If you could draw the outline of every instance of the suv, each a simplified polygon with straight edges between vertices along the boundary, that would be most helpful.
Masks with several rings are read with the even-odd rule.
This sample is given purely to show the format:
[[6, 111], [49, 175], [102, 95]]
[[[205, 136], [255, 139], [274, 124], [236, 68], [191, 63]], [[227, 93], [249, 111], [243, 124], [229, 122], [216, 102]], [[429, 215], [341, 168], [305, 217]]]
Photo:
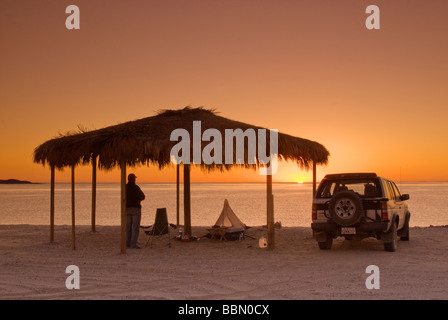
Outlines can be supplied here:
[[383, 242], [384, 250], [392, 252], [396, 251], [398, 235], [401, 240], [409, 241], [409, 227], [410, 213], [406, 202], [409, 198], [408, 194], [401, 195], [397, 187], [393, 181], [378, 176], [374, 173], [347, 173], [345, 174], [327, 174], [321, 182], [313, 198], [312, 213], [312, 224], [313, 236], [317, 241], [320, 249], [330, 249], [334, 238], [342, 236], [348, 239], [362, 239], [366, 237], [375, 237]]

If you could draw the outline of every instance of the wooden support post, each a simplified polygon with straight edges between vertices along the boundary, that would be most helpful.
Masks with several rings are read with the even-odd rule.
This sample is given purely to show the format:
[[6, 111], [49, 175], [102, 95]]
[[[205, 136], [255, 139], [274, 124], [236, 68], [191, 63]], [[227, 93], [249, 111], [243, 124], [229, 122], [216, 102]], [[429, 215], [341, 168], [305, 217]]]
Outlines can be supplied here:
[[53, 243], [54, 241], [54, 220], [55, 202], [54, 204], [55, 198], [55, 168], [53, 164], [51, 167], [50, 193], [50, 242]]
[[275, 239], [274, 218], [274, 212], [273, 199], [274, 201], [272, 190], [272, 176], [271, 174], [267, 174], [267, 216], [268, 238], [268, 245], [267, 249], [272, 251], [275, 247]]
[[97, 165], [97, 159], [95, 156], [92, 160], [92, 197], [91, 226], [91, 231], [94, 232], [96, 231], [96, 189], [97, 177], [96, 173]]
[[184, 164], [184, 218], [184, 231], [185, 235], [190, 236], [191, 236], [191, 204], [190, 183], [190, 165], [188, 164]]
[[176, 167], [176, 208], [176, 216], [177, 226], [181, 225], [180, 224], [180, 216], [179, 218], [180, 212], [180, 193], [179, 189], [180, 185], [180, 164], [177, 164]]
[[122, 161], [120, 165], [121, 169], [121, 253], [126, 253], [126, 165], [125, 161]]
[[316, 192], [316, 172], [317, 170], [316, 161], [313, 160], [313, 199], [314, 199]]
[[76, 250], [75, 234], [75, 165], [72, 165], [71, 168], [71, 202], [72, 210], [71, 214], [72, 226], [72, 249], [75, 250]]

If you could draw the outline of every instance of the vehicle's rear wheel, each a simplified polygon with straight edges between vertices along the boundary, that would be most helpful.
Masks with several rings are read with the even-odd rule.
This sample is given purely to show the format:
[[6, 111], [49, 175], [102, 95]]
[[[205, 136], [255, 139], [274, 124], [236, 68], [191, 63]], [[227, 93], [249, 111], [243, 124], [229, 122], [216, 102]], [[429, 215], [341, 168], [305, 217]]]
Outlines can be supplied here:
[[327, 234], [326, 239], [325, 241], [318, 241], [318, 245], [321, 250], [327, 250], [331, 249], [333, 241], [333, 239], [331, 235], [329, 234]]
[[358, 195], [351, 191], [342, 191], [335, 194], [331, 200], [329, 204], [329, 211], [330, 215], [334, 222], [342, 226], [349, 226], [359, 222], [364, 213], [362, 202]]

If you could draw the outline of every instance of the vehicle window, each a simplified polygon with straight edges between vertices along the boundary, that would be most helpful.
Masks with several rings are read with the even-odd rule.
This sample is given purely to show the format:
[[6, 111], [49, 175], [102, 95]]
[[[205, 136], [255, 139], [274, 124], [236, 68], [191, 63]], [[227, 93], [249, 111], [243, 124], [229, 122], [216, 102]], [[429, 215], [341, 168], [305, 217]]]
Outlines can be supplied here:
[[333, 183], [326, 183], [322, 189], [319, 193], [320, 197], [331, 197], [334, 192], [335, 184]]
[[386, 181], [387, 186], [389, 194], [389, 197], [387, 197], [391, 200], [396, 200], [397, 198], [397, 194], [396, 196], [395, 191], [393, 187], [391, 182], [390, 181]]
[[327, 198], [331, 197], [335, 194], [342, 191], [351, 191], [356, 193], [362, 197], [376, 197], [381, 196], [381, 191], [379, 187], [378, 181], [373, 179], [368, 179], [346, 180], [340, 179], [342, 180], [338, 180], [326, 181], [317, 191], [317, 197], [322, 198]]
[[390, 199], [392, 198], [389, 185], [388, 181], [383, 181], [384, 190], [386, 198]]
[[395, 183], [393, 182], [391, 182], [391, 184], [395, 193], [397, 201], [398, 200], [400, 200], [401, 195]]
[[390, 186], [389, 181], [385, 181], [386, 195], [388, 199], [394, 199], [394, 196], [391, 190]]

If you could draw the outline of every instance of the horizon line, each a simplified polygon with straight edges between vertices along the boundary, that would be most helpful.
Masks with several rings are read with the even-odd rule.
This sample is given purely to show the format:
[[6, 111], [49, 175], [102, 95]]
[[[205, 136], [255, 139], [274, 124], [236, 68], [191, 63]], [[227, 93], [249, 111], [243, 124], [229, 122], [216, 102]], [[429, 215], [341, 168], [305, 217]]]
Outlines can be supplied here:
[[[238, 183], [263, 184], [267, 183], [264, 181], [191, 181], [192, 184], [220, 184], [227, 183], [231, 184]], [[421, 183], [448, 182], [448, 180], [406, 180], [398, 181], [398, 180], [394, 183], [404, 183], [402, 182], [408, 183], [419, 182]], [[284, 184], [313, 184], [313, 181], [274, 181], [271, 183]], [[137, 184], [176, 184], [176, 181], [164, 181], [156, 182], [152, 181], [152, 182], [141, 181]], [[45, 182], [35, 182], [23, 183], [24, 184], [50, 184], [50, 180]], [[104, 182], [97, 181], [96, 183], [109, 184], [115, 184], [120, 183], [120, 181]], [[76, 182], [75, 180], [75, 184], [91, 184], [91, 181], [84, 181]], [[71, 183], [71, 181], [58, 181], [57, 183]], [[320, 183], [322, 181], [317, 179], [316, 183]], [[183, 181], [180, 181], [180, 184], [183, 184]], [[15, 185], [15, 182], [10, 184]], [[3, 184], [8, 185], [7, 182]], [[20, 185], [21, 183], [17, 183]]]

